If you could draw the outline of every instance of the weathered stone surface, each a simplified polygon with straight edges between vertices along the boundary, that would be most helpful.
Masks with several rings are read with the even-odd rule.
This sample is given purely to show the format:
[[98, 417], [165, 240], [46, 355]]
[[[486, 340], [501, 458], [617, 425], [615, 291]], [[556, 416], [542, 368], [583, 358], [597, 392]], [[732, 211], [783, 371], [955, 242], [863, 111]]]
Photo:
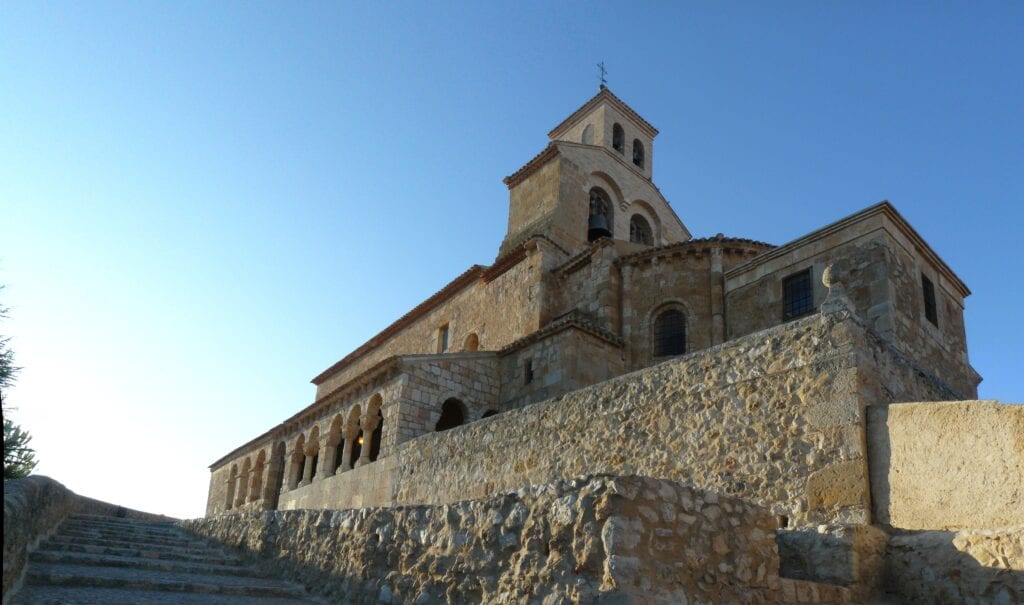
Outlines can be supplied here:
[[231, 515], [181, 522], [196, 534], [262, 556], [269, 566], [288, 568], [294, 577], [333, 601], [352, 603], [530, 602], [547, 603], [639, 602], [689, 603], [778, 603], [778, 560], [774, 543], [774, 517], [765, 509], [728, 497], [665, 481], [636, 477], [598, 477], [581, 478], [522, 489], [489, 499], [444, 505], [332, 511], [285, 511]]
[[832, 526], [822, 525], [818, 527], [778, 531], [776, 537], [780, 559], [780, 573], [782, 577], [848, 587], [852, 595], [864, 601], [881, 592], [884, 573], [884, 563], [889, 536], [880, 529], [865, 525], [850, 525]]
[[1024, 602], [1024, 525], [1011, 528], [949, 532], [941, 531], [920, 531], [893, 536], [888, 545], [886, 564], [886, 584], [889, 591], [914, 604], [943, 605], [1009, 605]]
[[870, 407], [869, 412], [869, 446], [874, 517], [877, 522], [904, 529], [945, 529], [999, 527], [1024, 525], [1024, 406], [1000, 404], [991, 400], [941, 403], [913, 403]]

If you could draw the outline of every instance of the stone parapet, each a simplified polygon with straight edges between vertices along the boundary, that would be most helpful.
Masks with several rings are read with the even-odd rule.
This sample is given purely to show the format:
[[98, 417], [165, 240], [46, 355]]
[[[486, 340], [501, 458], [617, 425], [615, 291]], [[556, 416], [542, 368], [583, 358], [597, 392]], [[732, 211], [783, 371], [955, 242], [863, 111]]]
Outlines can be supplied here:
[[[526, 488], [480, 500], [445, 505], [347, 510], [302, 510], [236, 514], [181, 522], [195, 534], [241, 549], [288, 574], [333, 602], [360, 603], [524, 602], [693, 603], [784, 603], [774, 540], [775, 517], [763, 507], [674, 482], [638, 477], [589, 476]], [[819, 595], [842, 594], [840, 587], [815, 587], [790, 581], [789, 588], [805, 596], [818, 595], [814, 602], [830, 602]]]

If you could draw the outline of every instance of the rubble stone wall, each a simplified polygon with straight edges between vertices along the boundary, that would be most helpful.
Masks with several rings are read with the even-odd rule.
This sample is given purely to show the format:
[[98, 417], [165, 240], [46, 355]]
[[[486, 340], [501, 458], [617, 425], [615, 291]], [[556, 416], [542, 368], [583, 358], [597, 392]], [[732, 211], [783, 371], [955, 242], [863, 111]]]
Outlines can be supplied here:
[[[555, 399], [496, 416], [441, 434], [426, 435], [396, 449], [393, 504], [446, 503], [592, 472], [626, 475], [636, 474], [689, 482], [702, 488], [751, 499], [791, 518], [791, 524], [867, 521], [868, 491], [858, 364], [866, 362], [857, 351], [871, 351], [884, 358], [883, 344], [870, 340], [862, 326], [843, 315], [818, 315], [579, 390]], [[919, 380], [909, 373], [893, 373], [894, 380]], [[919, 392], [913, 384], [892, 389]]]
[[192, 532], [255, 555], [334, 602], [359, 603], [529, 602], [688, 603], [778, 603], [782, 592], [774, 539], [775, 519], [767, 510], [735, 499], [671, 482], [638, 477], [591, 476], [523, 489], [477, 501], [464, 501], [452, 505], [320, 511], [306, 510], [235, 514], [182, 522]]

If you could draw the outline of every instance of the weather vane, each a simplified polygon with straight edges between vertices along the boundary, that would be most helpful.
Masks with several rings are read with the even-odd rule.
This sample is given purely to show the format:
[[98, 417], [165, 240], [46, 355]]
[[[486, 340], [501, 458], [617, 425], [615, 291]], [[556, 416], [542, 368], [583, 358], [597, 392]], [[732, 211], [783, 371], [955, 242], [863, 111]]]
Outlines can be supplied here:
[[596, 65], [599, 69], [600, 79], [600, 89], [606, 89], [607, 80], [606, 78], [607, 72], [603, 61]]

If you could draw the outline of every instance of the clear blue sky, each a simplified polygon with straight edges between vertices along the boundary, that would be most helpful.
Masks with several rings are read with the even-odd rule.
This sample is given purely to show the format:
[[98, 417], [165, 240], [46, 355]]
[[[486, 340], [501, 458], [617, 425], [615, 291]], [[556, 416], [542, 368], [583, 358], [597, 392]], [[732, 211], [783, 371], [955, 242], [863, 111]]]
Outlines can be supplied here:
[[1019, 237], [1024, 218], [1023, 3], [814, 2], [778, 4], [721, 2], [629, 6], [623, 2], [467, 3], [3, 3], [0, 7], [0, 284], [12, 317], [1, 325], [24, 369], [9, 396], [17, 420], [33, 433], [43, 472], [87, 495], [176, 516], [198, 516], [205, 505], [209, 463], [313, 401], [311, 378], [471, 265], [492, 262], [505, 228], [508, 192], [500, 181], [544, 147], [547, 131], [596, 92], [596, 62], [606, 62], [611, 89], [662, 131], [654, 147], [655, 181], [696, 236], [725, 234], [782, 243], [882, 199], [889, 199], [973, 290], [966, 311], [971, 362], [984, 377], [982, 397], [1024, 401], [1024, 338]]

